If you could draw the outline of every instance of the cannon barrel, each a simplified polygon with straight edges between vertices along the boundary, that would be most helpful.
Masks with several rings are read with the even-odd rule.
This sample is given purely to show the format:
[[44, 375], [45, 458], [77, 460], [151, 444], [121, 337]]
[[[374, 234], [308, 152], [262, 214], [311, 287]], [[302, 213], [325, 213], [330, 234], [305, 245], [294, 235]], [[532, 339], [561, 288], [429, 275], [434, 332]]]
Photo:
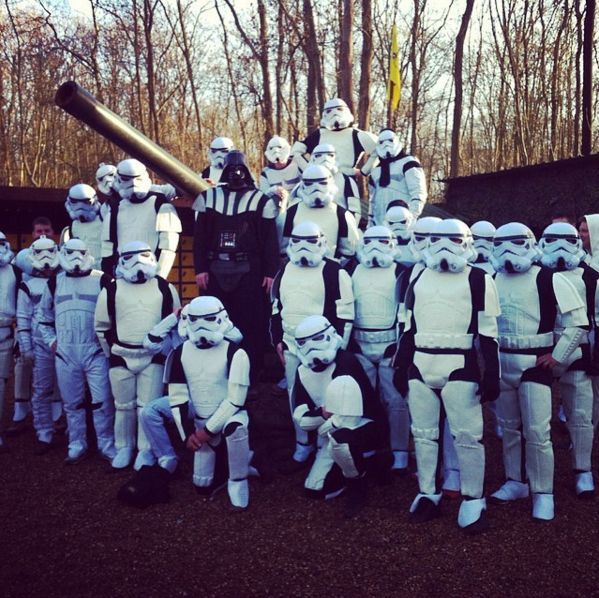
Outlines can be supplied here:
[[56, 105], [87, 125], [123, 150], [129, 155], [139, 160], [163, 179], [170, 183], [187, 196], [193, 199], [200, 193], [211, 186], [196, 173], [105, 106], [92, 95], [73, 81], [69, 81], [62, 84], [58, 89], [55, 96]]

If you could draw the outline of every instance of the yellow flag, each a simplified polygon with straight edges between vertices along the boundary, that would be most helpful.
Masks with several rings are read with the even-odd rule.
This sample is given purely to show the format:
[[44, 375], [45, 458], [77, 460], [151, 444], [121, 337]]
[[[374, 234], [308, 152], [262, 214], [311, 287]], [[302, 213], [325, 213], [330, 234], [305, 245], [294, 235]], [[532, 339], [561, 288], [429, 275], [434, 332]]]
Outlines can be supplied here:
[[391, 109], [394, 110], [398, 108], [401, 94], [401, 79], [399, 57], [399, 50], [397, 30], [396, 25], [393, 25], [391, 33], [391, 51], [389, 67], [389, 77], [387, 87], [387, 96]]

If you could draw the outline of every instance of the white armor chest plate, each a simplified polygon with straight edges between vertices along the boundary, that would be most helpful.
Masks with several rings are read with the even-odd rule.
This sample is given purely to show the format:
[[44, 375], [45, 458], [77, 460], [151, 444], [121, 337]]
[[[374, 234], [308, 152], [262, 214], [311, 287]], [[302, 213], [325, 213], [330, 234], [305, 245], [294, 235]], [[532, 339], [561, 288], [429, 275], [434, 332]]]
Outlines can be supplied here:
[[490, 262], [480, 262], [478, 263], [474, 263], [470, 265], [473, 267], [478, 268], [482, 270], [486, 273], [492, 276], [495, 274], [495, 270]]
[[324, 370], [320, 372], [316, 372], [302, 365], [298, 369], [298, 374], [300, 377], [301, 383], [316, 406], [321, 407], [324, 403], [326, 390], [331, 382], [336, 363], [332, 363]]
[[305, 221], [311, 221], [318, 225], [326, 238], [332, 255], [336, 254], [335, 253], [338, 240], [339, 226], [336, 212], [337, 208], [336, 204], [332, 203], [322, 208], [309, 208], [302, 202], [299, 203], [294, 221], [294, 226]]
[[397, 304], [395, 300], [395, 288], [396, 282], [394, 265], [388, 268], [367, 268], [360, 263], [356, 268], [352, 277], [352, 283], [355, 300], [355, 326], [360, 328], [379, 329], [389, 329], [395, 325], [397, 313]]
[[95, 265], [99, 266], [101, 257], [102, 235], [103, 222], [99, 216], [94, 221], [88, 222], [72, 221], [71, 228], [72, 236], [79, 238], [85, 242], [90, 253], [96, 260]]
[[536, 280], [539, 269], [536, 265], [525, 273], [513, 274], [498, 273], [495, 280], [500, 302], [501, 315], [497, 318], [499, 337], [510, 337], [529, 336], [537, 334], [540, 321], [540, 306]]
[[[12, 325], [16, 314], [16, 278], [12, 266], [8, 265], [0, 268], [0, 327]], [[5, 335], [0, 330], [0, 338], [4, 338]]]
[[133, 203], [128, 200], [121, 200], [118, 211], [117, 225], [118, 247], [119, 252], [128, 242], [135, 241], [141, 241], [147, 243], [155, 252], [158, 246], [159, 236], [156, 230], [156, 218], [157, 216], [155, 206], [156, 196], [152, 195], [141, 203]]
[[285, 333], [293, 338], [295, 328], [302, 320], [311, 315], [319, 315], [323, 313], [325, 289], [322, 271], [325, 263], [321, 262], [317, 267], [300, 267], [288, 262], [280, 283], [280, 299], [283, 308], [281, 312], [282, 321]]
[[197, 416], [204, 419], [210, 417], [221, 403], [227, 396], [228, 381], [227, 376], [227, 350], [230, 343], [222, 342], [215, 346], [208, 349], [200, 349], [189, 341], [184, 344], [181, 355], [181, 360], [192, 402]]
[[68, 277], [63, 273], [58, 275], [54, 298], [55, 312], [55, 323], [58, 345], [99, 345], [94, 327], [94, 318], [95, 308], [100, 289], [100, 281], [102, 273], [94, 270], [89, 276], [81, 277]]
[[325, 128], [320, 128], [319, 144], [330, 144], [334, 146], [336, 151], [337, 164], [341, 170], [348, 172], [354, 167], [358, 157], [354, 152], [352, 126], [339, 131], [332, 131]]
[[285, 168], [279, 170], [268, 166], [264, 168], [263, 172], [270, 186], [283, 186], [287, 191], [291, 191], [300, 181], [300, 174], [298, 166], [295, 161], [291, 161]]
[[468, 280], [469, 270], [467, 266], [464, 271], [457, 273], [437, 272], [426, 268], [414, 286], [415, 300], [413, 313], [416, 323], [417, 335], [449, 335], [453, 337], [467, 334], [472, 315], [472, 301], [470, 285]]
[[162, 308], [163, 296], [160, 291], [156, 278], [141, 284], [131, 283], [122, 279], [118, 279], [115, 301], [116, 307], [116, 321], [119, 340], [129, 344], [141, 345], [145, 336], [162, 318]]

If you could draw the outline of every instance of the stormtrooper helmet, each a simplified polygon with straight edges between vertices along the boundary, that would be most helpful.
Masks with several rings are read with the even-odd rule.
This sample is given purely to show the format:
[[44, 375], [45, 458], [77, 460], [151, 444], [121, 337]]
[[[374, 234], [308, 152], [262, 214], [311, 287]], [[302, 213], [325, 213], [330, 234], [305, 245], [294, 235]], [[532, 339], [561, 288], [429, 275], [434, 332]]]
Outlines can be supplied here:
[[144, 164], [135, 159], [127, 159], [120, 162], [117, 166], [117, 172], [115, 180], [118, 192], [122, 199], [127, 199], [134, 203], [139, 203], [144, 201], [150, 190], [151, 184], [151, 180]]
[[58, 248], [55, 242], [51, 239], [42, 235], [31, 244], [28, 256], [34, 270], [38, 273], [50, 273], [57, 269], [59, 265], [59, 261]]
[[512, 273], [522, 273], [528, 271], [539, 256], [538, 250], [535, 237], [531, 230], [524, 224], [517, 222], [512, 222], [501, 226], [497, 229], [493, 239], [494, 247], [489, 261], [497, 272]]
[[290, 260], [294, 265], [304, 267], [314, 267], [319, 265], [328, 252], [328, 248], [326, 238], [317, 224], [310, 221], [304, 221], [294, 226], [287, 250], [287, 254]]
[[182, 340], [187, 339], [188, 330], [187, 329], [187, 316], [189, 305], [190, 304], [186, 304], [181, 310], [179, 316], [177, 328], [177, 333]]
[[475, 255], [474, 261], [479, 262], [488, 262], [493, 249], [493, 240], [496, 229], [494, 225], [490, 222], [484, 220], [475, 222], [471, 227], [471, 230], [473, 238], [473, 247]]
[[76, 184], [70, 188], [65, 203], [65, 207], [70, 218], [74, 221], [87, 222], [91, 222], [95, 220], [100, 210], [100, 206], [96, 192], [92, 187], [86, 184]]
[[411, 238], [408, 245], [417, 261], [425, 263], [427, 255], [428, 238], [437, 224], [441, 219], [437, 217], [424, 217], [417, 219], [413, 226]]
[[414, 217], [408, 208], [400, 206], [393, 206], [387, 209], [383, 223], [383, 225], [390, 229], [396, 237], [397, 243], [399, 245], [407, 245], [411, 238], [412, 234], [412, 229], [414, 222]]
[[311, 208], [323, 208], [333, 202], [335, 198], [337, 190], [331, 174], [325, 166], [310, 164], [303, 173], [300, 185], [299, 193], [305, 205]]
[[112, 194], [113, 190], [115, 190], [115, 180], [117, 169], [114, 165], [110, 164], [101, 163], [96, 171], [95, 176], [98, 190], [103, 194], [108, 196]]
[[296, 328], [294, 337], [300, 360], [304, 366], [314, 370], [330, 364], [336, 359], [337, 352], [341, 345], [342, 340], [326, 317], [319, 315], [306, 317]]
[[120, 253], [115, 273], [117, 278], [122, 278], [132, 283], [143, 283], [152, 279], [157, 275], [158, 270], [158, 266], [156, 258], [150, 247], [147, 243], [139, 241], [131, 241], [125, 245]]
[[211, 167], [219, 169], [223, 169], [225, 162], [225, 157], [234, 147], [233, 141], [226, 137], [216, 137], [211, 143], [208, 152], [208, 157]]
[[454, 219], [446, 219], [437, 223], [429, 238], [426, 262], [426, 267], [439, 272], [451, 272], [455, 273], [463, 271], [472, 256], [472, 234], [468, 226], [460, 220]]
[[396, 243], [392, 232], [387, 227], [381, 226], [372, 226], [366, 230], [358, 246], [357, 256], [361, 264], [369, 268], [378, 267], [387, 268], [393, 264], [396, 251]]
[[401, 142], [394, 131], [390, 129], [382, 129], [379, 134], [375, 150], [380, 159], [386, 159], [395, 158], [403, 149]]
[[357, 382], [352, 376], [346, 375], [342, 375], [331, 380], [325, 392], [324, 408], [330, 413], [334, 415], [359, 417], [363, 416], [363, 399], [361, 390]]
[[61, 247], [59, 257], [60, 265], [65, 272], [72, 275], [86, 275], [92, 270], [94, 263], [94, 257], [90, 254], [87, 246], [85, 242], [78, 238], [72, 238], [65, 242]]
[[247, 163], [244, 153], [238, 150], [231, 150], [226, 155], [224, 162], [224, 167], [221, 175], [220, 182], [227, 184], [228, 188], [235, 191], [239, 191], [247, 189], [255, 188], [255, 184]]
[[291, 152], [291, 147], [287, 140], [279, 136], [274, 136], [269, 140], [264, 155], [270, 164], [285, 165], [289, 160]]
[[346, 102], [339, 98], [334, 98], [325, 102], [322, 113], [320, 123], [322, 127], [332, 131], [337, 131], [347, 128], [353, 124], [354, 118]]
[[576, 228], [568, 223], [562, 222], [558, 222], [550, 225], [545, 229], [539, 242], [539, 247], [542, 252], [541, 261], [542, 264], [552, 269], [563, 270], [572, 270], [578, 267], [584, 256], [584, 252], [579, 234]]
[[224, 339], [227, 333], [234, 327], [222, 303], [218, 298], [211, 296], [202, 296], [194, 299], [188, 304], [186, 315], [187, 329], [187, 338], [198, 347], [206, 348], [220, 344]]
[[4, 233], [0, 232], [0, 267], [3, 267], [9, 264], [12, 260], [14, 256], [14, 253], [11, 249], [10, 243]]
[[310, 163], [324, 166], [334, 175], [339, 171], [336, 155], [337, 156], [335, 147], [331, 144], [324, 143], [316, 146], [313, 151], [310, 158]]

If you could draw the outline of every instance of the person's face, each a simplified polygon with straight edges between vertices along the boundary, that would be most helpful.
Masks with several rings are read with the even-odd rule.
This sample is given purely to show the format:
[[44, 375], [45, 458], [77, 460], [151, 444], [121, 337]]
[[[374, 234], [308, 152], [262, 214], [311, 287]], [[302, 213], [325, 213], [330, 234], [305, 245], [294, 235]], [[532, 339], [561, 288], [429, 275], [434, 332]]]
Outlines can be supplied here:
[[33, 227], [32, 236], [33, 240], [39, 239], [41, 236], [45, 236], [49, 238], [53, 238], [54, 234], [53, 229], [51, 225], [37, 224]]
[[585, 219], [579, 226], [579, 233], [582, 243], [583, 247], [588, 253], [592, 253], [590, 243], [590, 236], [588, 228], [588, 224]]

